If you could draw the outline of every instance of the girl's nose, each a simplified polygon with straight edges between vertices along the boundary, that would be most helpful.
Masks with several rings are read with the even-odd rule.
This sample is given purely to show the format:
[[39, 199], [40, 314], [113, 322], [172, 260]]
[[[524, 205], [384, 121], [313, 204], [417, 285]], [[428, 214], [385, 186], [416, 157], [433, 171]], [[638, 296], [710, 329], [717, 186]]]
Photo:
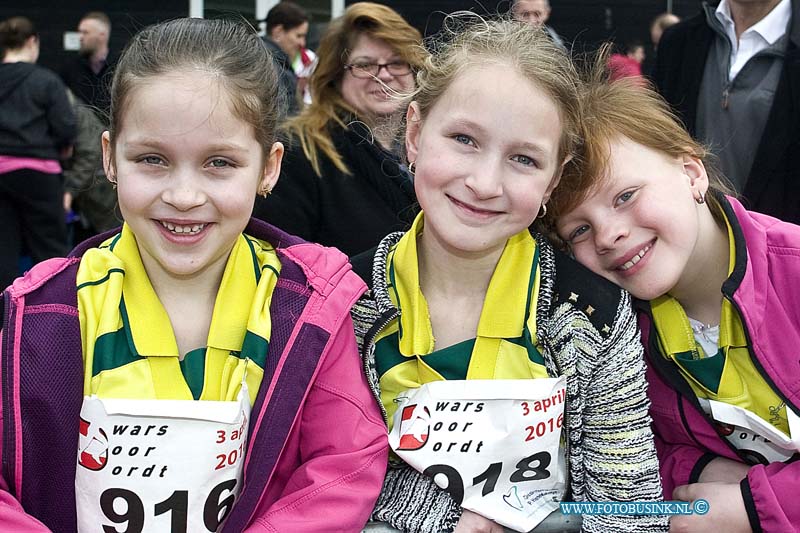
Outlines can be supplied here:
[[602, 252], [610, 250], [616, 247], [624, 238], [628, 236], [628, 226], [616, 217], [611, 217], [599, 225], [596, 225], [594, 229], [595, 233], [594, 238], [596, 247], [598, 252]]
[[487, 160], [481, 165], [475, 165], [472, 169], [465, 181], [466, 186], [480, 199], [486, 199], [496, 197], [502, 195], [502, 181], [500, 165], [496, 162], [491, 160]]
[[199, 180], [189, 169], [176, 169], [169, 178], [169, 181], [162, 194], [162, 200], [180, 211], [187, 211], [193, 208], [204, 204], [206, 200], [206, 196], [199, 184]]

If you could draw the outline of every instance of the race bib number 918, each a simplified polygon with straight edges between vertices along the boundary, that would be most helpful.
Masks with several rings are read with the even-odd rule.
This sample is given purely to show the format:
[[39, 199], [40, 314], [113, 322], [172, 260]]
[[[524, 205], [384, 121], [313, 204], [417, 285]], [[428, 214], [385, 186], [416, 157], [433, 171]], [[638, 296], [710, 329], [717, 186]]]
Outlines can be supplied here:
[[550, 379], [441, 381], [429, 383], [400, 395], [389, 442], [396, 454], [411, 466], [429, 476], [462, 506], [516, 531], [529, 531], [557, 508], [565, 489], [566, 476], [563, 449], [560, 443], [564, 420], [565, 378]]

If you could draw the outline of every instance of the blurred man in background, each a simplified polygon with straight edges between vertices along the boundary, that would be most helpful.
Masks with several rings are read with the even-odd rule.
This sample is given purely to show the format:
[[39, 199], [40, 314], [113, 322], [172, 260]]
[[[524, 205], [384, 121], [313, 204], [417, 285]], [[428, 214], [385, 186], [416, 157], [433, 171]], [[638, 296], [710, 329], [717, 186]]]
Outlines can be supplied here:
[[749, 208], [794, 223], [800, 223], [800, 134], [800, 0], [723, 0], [715, 7], [704, 3], [702, 13], [666, 29], [659, 43], [654, 78], [660, 92], [680, 114], [690, 132], [698, 139], [708, 144], [718, 158], [722, 172], [748, 203]]
[[512, 12], [515, 19], [544, 29], [555, 43], [564, 48], [564, 44], [562, 40], [555, 30], [546, 24], [551, 14], [551, 8], [548, 0], [514, 0], [512, 4]]
[[109, 52], [109, 41], [111, 29], [111, 23], [109, 18], [105, 13], [94, 11], [84, 15], [78, 25], [80, 48], [78, 56], [68, 63], [61, 72], [61, 76], [68, 88], [83, 102], [91, 106], [104, 123], [108, 122], [107, 118], [110, 102], [109, 92], [113, 62]]
[[650, 35], [654, 50], [657, 50], [658, 44], [663, 33], [667, 28], [680, 22], [680, 18], [676, 15], [672, 13], [665, 12], [655, 17], [651, 23], [650, 28]]

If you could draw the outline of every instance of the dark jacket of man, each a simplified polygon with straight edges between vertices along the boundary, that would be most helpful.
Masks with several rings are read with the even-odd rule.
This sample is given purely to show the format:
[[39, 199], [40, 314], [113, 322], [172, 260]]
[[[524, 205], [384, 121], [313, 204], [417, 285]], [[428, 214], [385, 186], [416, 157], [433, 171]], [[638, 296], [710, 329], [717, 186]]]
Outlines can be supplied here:
[[[749, 208], [800, 225], [800, 2], [793, 0], [791, 22], [788, 31], [789, 40], [785, 54], [783, 69], [764, 130], [743, 193], [745, 205]], [[709, 51], [716, 35], [702, 12], [695, 16], [667, 29], [659, 43], [657, 61], [654, 77], [658, 90], [680, 115], [690, 133], [695, 136], [699, 92]]]
[[299, 101], [297, 95], [297, 79], [291, 63], [291, 59], [274, 41], [264, 36], [262, 39], [266, 47], [272, 55], [273, 59], [279, 78], [280, 89], [283, 106], [283, 114], [286, 116], [296, 115], [299, 111]]
[[79, 55], [67, 63], [60, 73], [62, 79], [69, 89], [82, 101], [92, 107], [104, 124], [108, 124], [108, 114], [110, 106], [110, 90], [115, 62], [110, 53], [101, 69], [97, 74], [92, 69], [87, 56]]
[[72, 104], [77, 118], [78, 134], [74, 141], [72, 157], [65, 163], [63, 173], [65, 190], [73, 194], [73, 209], [78, 211], [87, 224], [86, 233], [92, 235], [106, 231], [120, 225], [122, 220], [118, 213], [116, 191], [107, 179], [103, 170], [102, 161], [101, 135], [106, 128], [90, 107], [81, 102], [76, 101]]

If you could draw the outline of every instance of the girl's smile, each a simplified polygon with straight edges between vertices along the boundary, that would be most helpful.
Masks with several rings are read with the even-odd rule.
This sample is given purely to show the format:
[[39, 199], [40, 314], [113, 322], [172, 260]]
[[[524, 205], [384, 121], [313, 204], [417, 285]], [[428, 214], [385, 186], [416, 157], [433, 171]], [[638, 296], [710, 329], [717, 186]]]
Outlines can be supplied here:
[[170, 277], [192, 277], [211, 268], [222, 269], [233, 244], [248, 222], [257, 191], [274, 185], [279, 169], [280, 153], [264, 154], [264, 149], [256, 139], [253, 127], [234, 112], [227, 89], [210, 74], [200, 71], [182, 71], [156, 78], [137, 86], [127, 100], [124, 122], [118, 130], [113, 147], [107, 132], [102, 140], [109, 174], [117, 177], [120, 210], [136, 236], [142, 259], [150, 277], [160, 272]]
[[648, 243], [636, 251], [630, 252], [612, 264], [612, 268], [628, 275], [633, 275], [645, 266], [650, 257], [648, 254], [655, 244], [656, 240], [655, 238]]
[[416, 101], [409, 108], [406, 140], [409, 158], [416, 166], [414, 185], [419, 202], [425, 214], [425, 229], [422, 240], [435, 239], [437, 245], [458, 255], [477, 253], [484, 254], [501, 251], [509, 238], [530, 226], [557, 181], [561, 166], [558, 153], [562, 125], [558, 110], [552, 98], [539, 87], [506, 65], [491, 64], [467, 69], [456, 76], [449, 87], [422, 118]]

